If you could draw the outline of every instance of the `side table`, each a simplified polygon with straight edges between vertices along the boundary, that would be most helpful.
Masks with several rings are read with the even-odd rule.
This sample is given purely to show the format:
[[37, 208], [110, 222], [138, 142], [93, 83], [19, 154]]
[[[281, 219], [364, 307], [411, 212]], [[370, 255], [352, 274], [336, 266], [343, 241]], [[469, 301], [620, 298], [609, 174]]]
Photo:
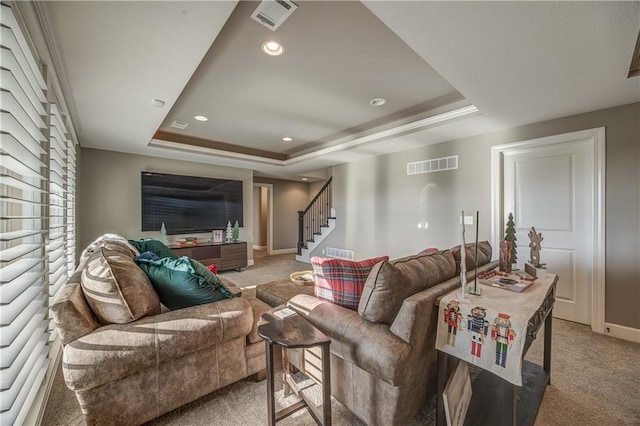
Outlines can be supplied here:
[[[307, 408], [313, 419], [320, 425], [331, 426], [331, 396], [330, 373], [330, 345], [331, 341], [328, 337], [299, 315], [295, 314], [281, 318], [275, 314], [285, 307], [277, 307], [263, 314], [257, 329], [258, 335], [264, 339], [266, 347], [268, 424], [272, 426], [277, 422], [287, 417], [300, 409]], [[304, 394], [297, 392], [296, 386], [289, 373], [289, 365], [286, 349], [308, 349], [318, 346], [322, 349], [322, 418], [321, 420], [308, 403]], [[275, 410], [274, 354], [274, 345], [281, 346], [283, 353], [283, 360], [284, 384], [291, 387], [301, 399], [296, 403], [277, 412]]]

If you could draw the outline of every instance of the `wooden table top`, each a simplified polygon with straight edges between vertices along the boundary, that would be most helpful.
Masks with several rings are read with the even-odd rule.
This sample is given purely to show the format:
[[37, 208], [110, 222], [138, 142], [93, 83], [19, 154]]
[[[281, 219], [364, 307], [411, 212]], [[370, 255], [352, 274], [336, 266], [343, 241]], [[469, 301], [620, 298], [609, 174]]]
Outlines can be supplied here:
[[285, 348], [306, 348], [323, 344], [330, 344], [331, 340], [323, 333], [298, 314], [292, 315], [281, 319], [273, 315], [273, 311], [280, 308], [275, 308], [261, 316], [260, 324], [257, 329], [258, 335], [272, 344], [276, 344]]

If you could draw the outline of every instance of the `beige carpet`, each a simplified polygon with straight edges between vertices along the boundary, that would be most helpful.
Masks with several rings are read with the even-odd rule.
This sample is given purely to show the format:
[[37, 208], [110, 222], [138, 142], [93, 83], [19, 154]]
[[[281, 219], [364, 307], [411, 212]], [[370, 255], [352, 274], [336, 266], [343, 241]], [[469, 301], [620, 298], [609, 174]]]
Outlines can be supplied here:
[[[588, 326], [554, 319], [553, 329], [551, 386], [547, 387], [536, 421], [535, 426], [590, 425], [640, 425], [640, 344], [633, 343], [593, 333]], [[248, 380], [244, 380], [219, 390], [194, 402], [155, 419], [149, 425], [183, 425], [187, 426], [212, 425], [237, 426], [266, 424], [266, 382], [256, 383]], [[294, 261], [294, 254], [268, 257], [256, 256], [256, 264], [238, 273], [225, 273], [225, 277], [246, 288], [262, 282], [286, 278], [291, 272], [308, 269], [310, 265]], [[42, 424], [53, 426], [84, 425], [78, 404], [72, 391], [66, 389], [60, 368], [55, 379]], [[335, 399], [332, 404], [333, 425], [364, 425]], [[412, 422], [411, 426], [435, 424], [434, 413], [435, 402], [432, 398]], [[315, 425], [311, 416], [303, 410], [282, 421], [279, 425]], [[541, 364], [543, 336], [542, 331], [528, 352], [527, 359]], [[278, 404], [285, 404], [291, 401], [282, 399], [282, 392], [278, 392]]]

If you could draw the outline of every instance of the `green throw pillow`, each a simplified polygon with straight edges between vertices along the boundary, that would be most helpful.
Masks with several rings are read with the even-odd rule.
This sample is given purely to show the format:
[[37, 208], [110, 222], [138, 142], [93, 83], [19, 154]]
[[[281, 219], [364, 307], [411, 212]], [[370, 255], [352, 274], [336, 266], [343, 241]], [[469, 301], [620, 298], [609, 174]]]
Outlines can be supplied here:
[[208, 282], [221, 287], [225, 291], [232, 295], [234, 297], [241, 297], [242, 292], [232, 293], [222, 282], [217, 275], [212, 272], [203, 264], [194, 259], [190, 259], [197, 274], [202, 275], [205, 279]]
[[130, 243], [137, 248], [140, 253], [149, 251], [155, 253], [158, 257], [163, 258], [167, 257], [172, 258], [176, 258], [178, 257], [175, 253], [159, 240], [151, 239], [141, 239], [139, 240], [129, 240], [129, 244]]
[[174, 310], [217, 301], [232, 298], [233, 294], [218, 281], [218, 285], [208, 281], [204, 276], [197, 273], [190, 258], [186, 257], [172, 258], [167, 257], [156, 260], [135, 258], [135, 261], [148, 276], [162, 303], [170, 309]]

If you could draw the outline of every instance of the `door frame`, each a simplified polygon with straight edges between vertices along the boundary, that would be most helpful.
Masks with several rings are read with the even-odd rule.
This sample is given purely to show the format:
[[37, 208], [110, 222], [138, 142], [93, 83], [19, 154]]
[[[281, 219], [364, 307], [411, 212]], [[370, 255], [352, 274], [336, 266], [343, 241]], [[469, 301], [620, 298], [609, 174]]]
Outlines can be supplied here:
[[[259, 187], [267, 187], [268, 191], [268, 203], [267, 234], [267, 254], [271, 256], [273, 249], [273, 184], [263, 183], [258, 183], [254, 182], [253, 185], [254, 188]], [[254, 210], [257, 206], [253, 206]]]
[[605, 151], [606, 135], [604, 127], [595, 128], [506, 144], [492, 146], [491, 157], [491, 232], [493, 247], [498, 247], [503, 233], [503, 201], [504, 155], [531, 151], [542, 147], [569, 145], [578, 141], [589, 141], [593, 152], [594, 179], [593, 186], [593, 205], [594, 213], [593, 236], [594, 245], [591, 257], [593, 261], [593, 270], [591, 314], [591, 329], [595, 332], [604, 334], [605, 330], [605, 205]]

